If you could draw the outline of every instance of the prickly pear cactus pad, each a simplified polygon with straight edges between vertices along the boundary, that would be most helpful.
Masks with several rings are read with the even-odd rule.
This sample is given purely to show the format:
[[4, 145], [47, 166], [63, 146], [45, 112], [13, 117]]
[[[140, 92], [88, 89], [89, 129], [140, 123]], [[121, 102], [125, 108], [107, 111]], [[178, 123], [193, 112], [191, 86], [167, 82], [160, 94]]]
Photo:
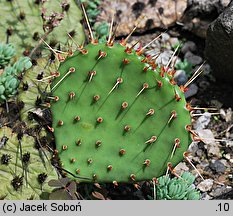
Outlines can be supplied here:
[[150, 179], [160, 176], [166, 172], [168, 161], [175, 165], [183, 159], [183, 153], [190, 143], [189, 127], [191, 119], [182, 90], [175, 84], [172, 76], [173, 72], [166, 69], [156, 67], [152, 57], [141, 55], [140, 50], [136, 51], [120, 44], [110, 44], [100, 43], [98, 44], [90, 44], [76, 52], [61, 63], [59, 70], [60, 76], [56, 77], [51, 86], [51, 90], [55, 100], [52, 100], [53, 128], [58, 152], [63, 164], [63, 168], [77, 176], [84, 177], [100, 182], [130, 182]]
[[[21, 199], [38, 199], [42, 198], [43, 194], [51, 192], [54, 189], [47, 185], [49, 180], [53, 179], [57, 179], [57, 174], [54, 168], [51, 164], [41, 152], [34, 147], [34, 141], [33, 137], [28, 136], [24, 135], [21, 140], [22, 150], [22, 158], [21, 158], [19, 141], [16, 134], [12, 133], [11, 129], [6, 127], [0, 128], [0, 177], [1, 181], [0, 188], [0, 199], [6, 199], [10, 200]], [[48, 152], [45, 149], [44, 152], [48, 158], [50, 157]]]
[[[0, 177], [1, 181], [0, 188], [0, 199], [38, 199], [42, 198], [43, 194], [51, 192], [52, 188], [48, 186], [48, 182], [52, 179], [57, 179], [57, 173], [56, 171], [48, 159], [50, 158], [50, 153], [43, 149], [43, 152], [39, 150], [34, 147], [35, 143], [34, 138], [27, 135], [24, 135], [20, 141], [17, 138], [17, 134], [13, 133], [11, 129], [6, 127], [0, 129], [1, 144], [0, 147]], [[20, 152], [22, 148], [22, 155]], [[22, 147], [20, 147], [20, 142]], [[45, 156], [46, 153], [47, 159]]]
[[34, 64], [32, 68], [26, 71], [26, 73], [24, 74], [22, 82], [21, 82], [18, 90], [19, 92], [18, 98], [17, 98], [19, 103], [23, 103], [23, 107], [20, 112], [21, 120], [25, 122], [26, 123], [28, 127], [33, 127], [39, 124], [38, 123], [33, 117], [32, 119], [32, 113], [36, 111], [38, 109], [44, 109], [48, 105], [46, 102], [47, 95], [46, 92], [50, 91], [49, 87], [48, 82], [47, 84], [48, 79], [43, 79], [46, 77], [52, 76], [51, 73], [57, 70], [57, 69], [59, 65], [58, 61], [51, 61], [50, 59], [46, 58], [41, 58], [36, 61], [34, 61]]
[[45, 1], [39, 0], [33, 0], [21, 1], [13, 0], [9, 1], [5, 0], [1, 0], [0, 3], [1, 12], [0, 29], [0, 41], [4, 41], [11, 42], [16, 44], [16, 49], [19, 55], [26, 54], [30, 52], [32, 48], [36, 46], [41, 38], [45, 39], [44, 35], [46, 35], [52, 29], [52, 33], [47, 36], [46, 40], [52, 47], [58, 43], [62, 45], [67, 44], [68, 40], [67, 32], [68, 34], [69, 32], [76, 41], [81, 42], [84, 40], [84, 36], [82, 26], [80, 23], [82, 16], [80, 11], [75, 1], [76, 0], [56, 0], [58, 1], [50, 0]]

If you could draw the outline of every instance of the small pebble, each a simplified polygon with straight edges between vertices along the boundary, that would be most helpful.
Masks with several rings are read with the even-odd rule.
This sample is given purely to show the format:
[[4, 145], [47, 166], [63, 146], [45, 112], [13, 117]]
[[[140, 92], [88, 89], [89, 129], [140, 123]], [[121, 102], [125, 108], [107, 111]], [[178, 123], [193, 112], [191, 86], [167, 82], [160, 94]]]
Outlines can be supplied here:
[[197, 188], [203, 192], [206, 192], [211, 190], [213, 186], [213, 179], [205, 179], [205, 180], [198, 184], [197, 187]]
[[195, 130], [200, 130], [204, 129], [209, 125], [211, 118], [211, 114], [208, 112], [206, 112], [201, 116], [194, 122], [193, 127]]
[[184, 54], [188, 52], [189, 51], [194, 52], [198, 49], [197, 48], [196, 44], [192, 41], [189, 41], [185, 42], [181, 49], [181, 52]]
[[188, 91], [186, 92], [185, 93], [185, 97], [186, 99], [193, 96], [197, 94], [198, 90], [198, 88], [196, 84], [192, 84], [188, 87]]
[[214, 161], [215, 162], [211, 161], [210, 164], [210, 168], [216, 173], [224, 173], [226, 168], [222, 162], [218, 160]]
[[170, 35], [167, 33], [162, 33], [161, 37], [161, 41], [162, 43], [166, 43], [170, 38]]
[[199, 56], [196, 55], [189, 51], [185, 54], [184, 58], [188, 60], [187, 61], [193, 65], [194, 66], [201, 64], [203, 61], [203, 59]]
[[180, 175], [184, 172], [189, 171], [189, 169], [185, 163], [184, 162], [180, 162], [175, 168], [177, 174]]
[[219, 186], [214, 190], [209, 193], [210, 195], [211, 196], [216, 197], [226, 193], [232, 190], [232, 188], [230, 187], [226, 187], [225, 185], [223, 186]]
[[177, 70], [174, 76], [175, 81], [176, 81], [179, 86], [181, 85], [185, 85], [186, 82], [187, 84], [188, 78], [185, 71], [183, 70]]

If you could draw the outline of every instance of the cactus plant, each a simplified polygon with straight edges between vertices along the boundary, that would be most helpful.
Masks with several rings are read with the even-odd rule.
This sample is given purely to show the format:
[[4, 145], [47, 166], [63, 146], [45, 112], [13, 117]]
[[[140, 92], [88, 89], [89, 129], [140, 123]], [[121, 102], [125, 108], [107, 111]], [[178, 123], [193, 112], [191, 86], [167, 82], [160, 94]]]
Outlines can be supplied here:
[[53, 189], [47, 183], [52, 179], [57, 179], [57, 172], [51, 164], [44, 155], [45, 153], [49, 159], [51, 154], [44, 149], [42, 154], [40, 150], [39, 150], [34, 147], [35, 143], [34, 138], [25, 134], [19, 141], [17, 134], [13, 133], [11, 129], [6, 127], [0, 128], [0, 136], [1, 140], [0, 149], [0, 177], [1, 181], [0, 188], [0, 199], [36, 199], [49, 198], [46, 194], [51, 192]]
[[144, 180], [163, 175], [169, 161], [175, 166], [183, 157], [183, 153], [187, 148], [190, 142], [190, 129], [191, 119], [184, 95], [184, 89], [174, 84], [173, 72], [167, 68], [156, 66], [152, 57], [142, 55], [143, 47], [135, 52], [132, 48], [127, 47], [124, 40], [120, 44], [106, 43], [97, 43], [92, 40], [90, 44], [69, 56], [61, 63], [57, 75], [51, 84], [51, 92], [53, 96], [51, 103], [51, 108], [53, 116], [53, 127], [49, 129], [54, 133], [57, 147], [57, 151], [65, 169], [74, 175], [101, 182], [130, 182]]
[[155, 197], [159, 200], [199, 200], [200, 198], [200, 192], [195, 189], [194, 185], [192, 185], [195, 179], [195, 178], [192, 174], [188, 172], [184, 172], [181, 176], [181, 178], [179, 178], [175, 177], [171, 179], [169, 176], [163, 176], [159, 178], [158, 177], [158, 181], [156, 185], [156, 191], [157, 197]]
[[59, 65], [59, 63], [50, 59], [45, 58], [41, 58], [33, 62], [34, 64], [31, 69], [27, 70], [20, 84], [19, 88], [19, 92], [18, 99], [17, 97], [18, 102], [23, 103], [23, 107], [20, 111], [21, 120], [25, 122], [28, 128], [34, 127], [39, 124], [38, 123], [35, 119], [31, 117], [31, 113], [32, 113], [37, 110], [36, 109], [40, 108], [44, 109], [47, 105], [46, 101], [47, 97], [47, 93], [49, 90], [49, 86], [47, 82], [49, 80], [43, 80], [44, 77], [46, 77], [50, 76], [52, 72], [56, 71]]
[[78, 7], [76, 4], [75, 0], [60, 0], [55, 2], [51, 0], [46, 1], [38, 0], [29, 0], [27, 1], [20, 1], [20, 5], [17, 1], [0, 1], [1, 12], [2, 17], [0, 21], [0, 41], [13, 42], [16, 46], [17, 51], [19, 55], [23, 54], [28, 55], [33, 47], [37, 45], [40, 38], [47, 39], [48, 43], [52, 46], [58, 43], [67, 45], [68, 39], [67, 33], [70, 33], [75, 40], [79, 42], [83, 42], [84, 38], [82, 27], [80, 23], [82, 16]]
[[23, 57], [19, 58], [17, 62], [15, 62], [13, 66], [6, 66], [10, 61], [14, 55], [15, 53], [14, 47], [11, 44], [5, 45], [0, 44], [1, 55], [0, 58], [0, 67], [5, 67], [0, 75], [0, 104], [16, 94], [20, 82], [18, 76], [26, 70], [30, 68], [32, 64], [31, 63], [30, 59], [27, 57]]
[[190, 133], [191, 116], [184, 95], [185, 88], [177, 86], [173, 79], [174, 71], [168, 68], [156, 66], [154, 56], [143, 56], [143, 48], [139, 47], [137, 51], [126, 46], [126, 40], [114, 44], [110, 36], [108, 42], [98, 42], [91, 37], [91, 43], [84, 47], [79, 45], [74, 53], [69, 50], [67, 58], [55, 54], [54, 60], [55, 64], [41, 58], [22, 82], [21, 90], [26, 90], [20, 94], [19, 99], [25, 102], [22, 114], [22, 119], [27, 121], [28, 111], [33, 110], [39, 105], [51, 106], [53, 117], [53, 126], [46, 126], [55, 136], [57, 149], [55, 153], [59, 155], [65, 170], [73, 176], [79, 177], [81, 181], [115, 182], [130, 182], [150, 179], [163, 175], [165, 171], [169, 169], [168, 161], [175, 165], [183, 158], [183, 153], [187, 148], [191, 140]]

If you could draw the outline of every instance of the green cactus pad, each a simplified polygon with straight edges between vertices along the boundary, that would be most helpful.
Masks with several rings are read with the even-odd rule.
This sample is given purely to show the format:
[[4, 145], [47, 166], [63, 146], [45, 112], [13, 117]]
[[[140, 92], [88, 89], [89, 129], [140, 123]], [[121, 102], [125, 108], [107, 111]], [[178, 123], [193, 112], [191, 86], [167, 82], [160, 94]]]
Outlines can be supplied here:
[[44, 109], [46, 105], [45, 98], [47, 98], [47, 92], [50, 91], [50, 87], [47, 82], [49, 80], [47, 79], [43, 81], [43, 78], [50, 76], [53, 72], [57, 71], [59, 65], [56, 60], [55, 62], [51, 61], [46, 58], [41, 58], [36, 61], [36, 62], [31, 69], [27, 70], [19, 87], [18, 103], [19, 102], [23, 103], [23, 107], [20, 111], [21, 120], [25, 122], [29, 128], [38, 125], [38, 123], [35, 119], [31, 118], [30, 117], [30, 113], [36, 111], [37, 108], [42, 108]]
[[[63, 168], [77, 176], [84, 177], [101, 182], [125, 182], [145, 180], [160, 176], [167, 170], [167, 163], [171, 162], [174, 166], [183, 159], [183, 155], [191, 141], [189, 133], [186, 129], [186, 125], [192, 124], [190, 114], [186, 107], [185, 96], [178, 86], [174, 84], [173, 78], [161, 68], [152, 69], [149, 64], [145, 63], [146, 58], [135, 53], [133, 49], [130, 55], [125, 46], [118, 44], [111, 46], [101, 43], [96, 45], [92, 44], [87, 45], [81, 52], [75, 52], [73, 56], [66, 59], [59, 67], [60, 76], [53, 81], [51, 88], [53, 95], [60, 99], [52, 103], [53, 127], [58, 152], [63, 164]], [[175, 144], [180, 142], [180, 148], [176, 149], [173, 157], [171, 157]]]
[[83, 42], [84, 36], [82, 25], [80, 23], [82, 16], [80, 11], [75, 1], [76, 0], [68, 0], [66, 1], [58, 0], [54, 2], [54, 0], [45, 1], [42, 5], [41, 0], [36, 1], [34, 0], [20, 1], [10, 1], [2, 0], [0, 3], [1, 12], [0, 29], [0, 41], [5, 41], [11, 42], [15, 44], [18, 55], [27, 54], [31, 49], [37, 45], [40, 39], [44, 35], [43, 24], [41, 16], [41, 10], [45, 11], [46, 16], [51, 16], [52, 13], [57, 16], [62, 13], [64, 17], [58, 25], [47, 38], [46, 41], [52, 46], [57, 43], [64, 45], [69, 41], [68, 38], [67, 33], [71, 34], [75, 41]]
[[51, 179], [57, 179], [57, 173], [54, 168], [44, 155], [45, 153], [49, 159], [51, 154], [44, 149], [44, 154], [35, 148], [34, 147], [34, 138], [27, 135], [24, 135], [21, 140], [23, 161], [23, 167], [20, 155], [20, 148], [19, 141], [17, 137], [17, 134], [13, 133], [11, 129], [6, 127], [0, 128], [0, 177], [1, 181], [0, 188], [0, 199], [14, 200], [17, 199], [40, 199], [47, 193], [49, 193], [54, 189], [47, 185]]

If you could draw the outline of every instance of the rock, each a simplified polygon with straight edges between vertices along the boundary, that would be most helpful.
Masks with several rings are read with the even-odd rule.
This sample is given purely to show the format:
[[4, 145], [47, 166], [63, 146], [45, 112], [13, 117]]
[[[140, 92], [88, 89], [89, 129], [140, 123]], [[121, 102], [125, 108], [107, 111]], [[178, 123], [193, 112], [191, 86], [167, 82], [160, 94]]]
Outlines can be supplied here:
[[189, 84], [188, 90], [189, 91], [185, 92], [185, 97], [186, 99], [195, 95], [196, 93], [197, 95], [198, 89], [198, 88], [196, 84], [191, 84], [190, 86]]
[[218, 144], [215, 140], [214, 136], [211, 130], [207, 129], [203, 129], [205, 130], [195, 130], [195, 131], [199, 136], [199, 137], [203, 139], [203, 140], [206, 145], [207, 153], [209, 157], [215, 156], [219, 157], [221, 156], [220, 149]]
[[166, 50], [162, 52], [156, 60], [156, 63], [160, 65], [160, 64], [162, 65], [166, 65], [169, 61], [171, 58], [173, 54], [173, 51], [171, 50]]
[[186, 60], [194, 66], [201, 64], [203, 60], [201, 57], [194, 54], [190, 51], [187, 51], [184, 56], [185, 59], [188, 59]]
[[221, 0], [219, 1], [220, 3], [223, 7], [224, 8], [226, 8], [232, 0]]
[[189, 170], [189, 169], [185, 163], [184, 162], [180, 162], [175, 168], [175, 172], [179, 175], [180, 175], [184, 172], [190, 171]]
[[202, 158], [203, 154], [204, 155], [202, 150], [200, 148], [198, 151], [197, 149], [196, 155], [200, 158]]
[[170, 38], [170, 35], [167, 33], [162, 33], [161, 38], [161, 42], [164, 43], [168, 42]]
[[191, 20], [189, 23], [185, 23], [187, 24], [184, 28], [185, 30], [189, 30], [190, 31], [197, 36], [204, 39], [205, 37], [206, 39], [207, 31], [208, 27], [210, 22], [214, 20], [203, 20], [197, 17], [196, 17], [192, 19]]
[[226, 175], [223, 175], [219, 176], [217, 180], [218, 182], [223, 184], [227, 183], [227, 176]]
[[233, 174], [230, 174], [227, 176], [230, 181], [233, 181]]
[[182, 20], [183, 26], [184, 29], [190, 31], [200, 37], [205, 38], [206, 34], [209, 24], [210, 23], [223, 11], [225, 7], [229, 4], [230, 0], [188, 0], [188, 6]]
[[207, 33], [206, 45], [205, 54], [208, 61], [213, 70], [214, 74], [218, 79], [223, 80], [227, 82], [233, 83], [232, 59], [233, 53], [233, 2], [231, 2], [229, 6], [209, 27]]
[[[138, 27], [136, 31], [139, 32], [144, 32], [151, 29], [156, 28], [167, 28], [174, 25], [175, 23], [181, 19], [187, 6], [187, 0], [165, 0], [167, 1], [161, 0], [123, 0], [119, 1], [115, 0], [102, 0], [100, 5], [101, 11], [100, 15], [97, 18], [97, 22], [106, 21], [110, 23], [112, 17], [111, 15], [114, 10], [116, 10], [116, 22], [118, 25], [116, 32], [116, 36], [128, 35], [134, 27], [137, 19], [139, 18]], [[145, 17], [141, 19], [140, 16], [142, 16], [145, 15]]]
[[232, 190], [232, 188], [228, 186], [228, 187], [224, 185], [224, 186], [217, 187], [217, 188], [209, 193], [211, 196], [216, 197], [221, 195], [227, 193]]
[[224, 109], [220, 109], [219, 114], [220, 112], [221, 119], [222, 117], [225, 121], [226, 117], [226, 113]]
[[188, 152], [191, 152], [193, 156], [194, 155], [195, 155], [199, 148], [198, 146], [198, 142], [194, 142], [196, 141], [193, 142], [189, 145]]
[[185, 71], [183, 70], [177, 70], [174, 76], [175, 81], [176, 81], [179, 86], [182, 85], [184, 85], [188, 80], [188, 78]]
[[185, 42], [181, 49], [181, 52], [184, 54], [188, 52], [188, 51], [195, 52], [196, 52], [197, 48], [196, 44], [192, 41], [189, 41]]
[[197, 187], [197, 188], [203, 192], [206, 192], [211, 190], [213, 186], [213, 181], [215, 180], [211, 179], [205, 179], [205, 180], [198, 184]]
[[233, 116], [232, 111], [232, 109], [230, 108], [228, 108], [226, 114], [225, 118], [226, 122], [228, 122], [232, 121]]
[[231, 158], [231, 155], [232, 154], [228, 153], [225, 155], [223, 156], [228, 160], [232, 159]]
[[223, 106], [223, 102], [222, 104], [219, 100], [212, 99], [214, 100], [209, 101], [211, 102], [211, 106], [215, 107], [215, 108], [219, 109]]
[[225, 143], [226, 141], [226, 146], [229, 147], [233, 148], [233, 141], [231, 140], [226, 140]]
[[180, 43], [178, 38], [176, 37], [171, 37], [169, 40], [169, 42], [171, 46], [171, 47], [175, 47]]
[[221, 13], [225, 7], [229, 4], [230, 0], [226, 1], [228, 0], [221, 1], [223, 0], [218, 1], [220, 0], [189, 0], [188, 2], [188, 6], [191, 6], [191, 8], [189, 12], [192, 12], [194, 16], [197, 16], [201, 14], [208, 14], [208, 15], [213, 13], [217, 11], [219, 13]]
[[206, 128], [210, 122], [211, 118], [211, 114], [208, 112], [206, 112], [196, 120], [193, 125], [194, 130], [201, 130]]
[[220, 149], [217, 143], [213, 143], [212, 145], [208, 145], [207, 148], [208, 156], [215, 156], [220, 157], [221, 156]]
[[226, 168], [222, 162], [218, 160], [213, 160], [215, 161], [211, 161], [210, 164], [210, 168], [216, 173], [224, 173]]
[[213, 197], [209, 196], [207, 192], [203, 193], [201, 196], [201, 200], [211, 200], [212, 198]]
[[203, 66], [203, 75], [209, 75], [211, 71], [211, 68], [209, 64], [205, 63]]
[[198, 84], [199, 88], [203, 91], [207, 90], [209, 88], [210, 84], [211, 83], [205, 80], [201, 80]]
[[202, 161], [199, 165], [200, 168], [198, 169], [203, 169], [203, 170], [207, 167], [209, 166], [209, 162], [205, 161]]
[[228, 160], [224, 159], [220, 159], [220, 162], [225, 166], [226, 170], [227, 171], [231, 169], [231, 165], [229, 164]]
[[216, 200], [232, 200], [233, 194], [233, 190], [231, 189], [230, 191], [223, 194], [214, 198]]

